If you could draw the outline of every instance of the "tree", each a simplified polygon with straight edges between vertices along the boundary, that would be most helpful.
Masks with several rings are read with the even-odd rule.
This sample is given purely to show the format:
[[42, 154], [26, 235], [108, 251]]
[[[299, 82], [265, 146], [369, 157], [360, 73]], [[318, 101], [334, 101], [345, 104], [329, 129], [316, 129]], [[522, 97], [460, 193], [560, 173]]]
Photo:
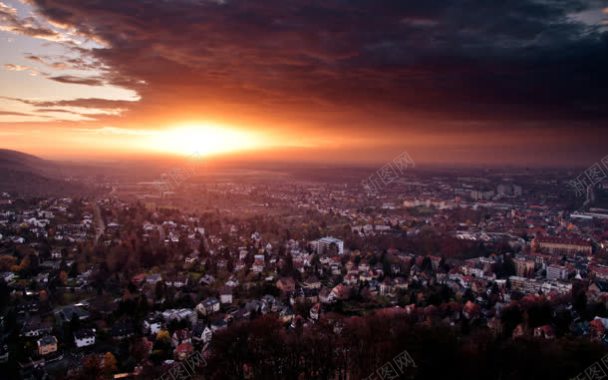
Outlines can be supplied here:
[[515, 264], [512, 259], [508, 256], [505, 256], [502, 264], [497, 271], [497, 277], [500, 278], [507, 278], [516, 274], [516, 268]]
[[142, 361], [147, 358], [151, 348], [151, 344], [146, 338], [142, 338], [137, 340], [132, 344], [131, 349], [131, 354], [135, 359], [138, 363]]
[[66, 285], [67, 284], [68, 276], [66, 272], [64, 271], [60, 271], [59, 276], [59, 280], [62, 285]]
[[0, 311], [3, 311], [6, 306], [7, 308], [10, 298], [10, 291], [4, 279], [0, 278]]
[[110, 352], [106, 352], [104, 356], [102, 371], [107, 375], [111, 375], [113, 373], [117, 371], [117, 361], [114, 355]]
[[82, 365], [83, 377], [86, 378], [97, 379], [99, 376], [100, 362], [98, 356], [95, 354], [85, 356], [82, 361]]
[[69, 326], [70, 333], [72, 334], [79, 330], [81, 326], [79, 317], [78, 316], [76, 313], [74, 313], [70, 321]]
[[76, 278], [78, 275], [78, 266], [75, 262], [70, 268], [68, 277], [69, 276], [71, 278]]
[[579, 291], [573, 294], [573, 297], [572, 304], [574, 308], [578, 313], [582, 314], [586, 312], [587, 306], [587, 298], [584, 290], [579, 290]]
[[0, 271], [9, 271], [16, 263], [16, 258], [12, 256], [6, 255], [0, 255]]
[[161, 330], [157, 333], [156, 337], [156, 341], [166, 343], [170, 343], [171, 339], [169, 332], [166, 330]]
[[42, 289], [39, 293], [39, 299], [41, 303], [44, 303], [48, 301], [48, 292], [44, 289]]

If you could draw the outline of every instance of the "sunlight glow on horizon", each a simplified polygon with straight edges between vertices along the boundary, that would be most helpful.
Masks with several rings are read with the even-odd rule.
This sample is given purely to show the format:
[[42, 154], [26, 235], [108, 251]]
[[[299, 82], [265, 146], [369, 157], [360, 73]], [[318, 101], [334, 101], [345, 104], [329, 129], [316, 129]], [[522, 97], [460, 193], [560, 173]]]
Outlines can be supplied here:
[[251, 132], [208, 123], [192, 123], [157, 132], [146, 138], [141, 142], [141, 147], [147, 150], [177, 154], [185, 156], [189, 156], [194, 154], [204, 156], [250, 150], [266, 147], [271, 145], [267, 139], [258, 134]]

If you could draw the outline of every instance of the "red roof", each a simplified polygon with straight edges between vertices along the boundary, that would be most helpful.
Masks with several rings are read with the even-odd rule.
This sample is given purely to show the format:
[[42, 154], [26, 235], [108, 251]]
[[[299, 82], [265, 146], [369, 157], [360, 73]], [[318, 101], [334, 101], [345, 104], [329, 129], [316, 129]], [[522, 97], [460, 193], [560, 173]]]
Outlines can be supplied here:
[[176, 353], [189, 353], [193, 351], [193, 347], [191, 343], [182, 343], [178, 345], [175, 350]]

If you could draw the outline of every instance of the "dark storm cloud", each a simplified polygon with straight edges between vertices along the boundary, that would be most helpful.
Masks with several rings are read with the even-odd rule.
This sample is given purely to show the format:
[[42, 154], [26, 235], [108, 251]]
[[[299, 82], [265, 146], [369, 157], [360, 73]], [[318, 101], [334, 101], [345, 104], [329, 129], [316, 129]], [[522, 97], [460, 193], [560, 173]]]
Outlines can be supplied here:
[[447, 119], [493, 120], [528, 119], [543, 120], [572, 119], [607, 120], [608, 36], [600, 27], [585, 23], [573, 15], [599, 7], [594, 0], [514, 0], [499, 2], [476, 0], [452, 1], [427, 0], [423, 2], [366, 0], [273, 0], [261, 2], [246, 0], [207, 1], [203, 0], [31, 0], [51, 21], [74, 26], [82, 34], [105, 43], [105, 47], [94, 51], [95, 58], [110, 67], [104, 80], [137, 90], [143, 97], [140, 107], [162, 105], [167, 108], [189, 99], [202, 102], [211, 99], [263, 107], [316, 107], [324, 111], [343, 107], [364, 110], [370, 109]]

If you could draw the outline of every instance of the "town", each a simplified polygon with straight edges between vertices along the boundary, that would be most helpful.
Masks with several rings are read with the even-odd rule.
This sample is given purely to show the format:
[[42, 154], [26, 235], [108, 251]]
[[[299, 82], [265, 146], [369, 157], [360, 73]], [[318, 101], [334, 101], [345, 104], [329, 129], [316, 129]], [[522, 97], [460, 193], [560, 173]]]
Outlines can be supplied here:
[[[413, 171], [382, 189], [372, 191], [355, 181], [301, 182], [296, 179], [259, 178], [257, 184], [224, 180], [186, 181], [158, 188], [149, 182], [106, 185], [113, 190], [97, 198], [21, 198], [16, 194], [2, 193], [0, 203], [0, 293], [2, 309], [0, 356], [4, 372], [20, 378], [129, 378], [161, 376], [198, 353], [206, 361], [199, 374], [212, 370], [216, 347], [227, 349], [221, 339], [239, 324], [270, 318], [284, 331], [300, 331], [328, 325], [339, 336], [352, 317], [405, 318], [415, 324], [439, 326], [466, 334], [479, 329], [506, 340], [525, 338], [549, 341], [566, 335], [608, 347], [608, 211], [602, 208], [572, 209], [572, 192], [565, 179], [545, 174], [491, 173], [481, 176]], [[237, 370], [242, 378], [256, 378], [250, 361]], [[200, 194], [201, 204], [191, 204], [195, 194]], [[347, 368], [348, 376], [365, 377]], [[416, 360], [416, 347], [409, 347], [410, 354]], [[307, 378], [329, 376], [311, 372]]]

